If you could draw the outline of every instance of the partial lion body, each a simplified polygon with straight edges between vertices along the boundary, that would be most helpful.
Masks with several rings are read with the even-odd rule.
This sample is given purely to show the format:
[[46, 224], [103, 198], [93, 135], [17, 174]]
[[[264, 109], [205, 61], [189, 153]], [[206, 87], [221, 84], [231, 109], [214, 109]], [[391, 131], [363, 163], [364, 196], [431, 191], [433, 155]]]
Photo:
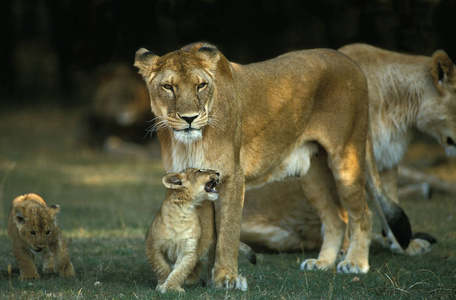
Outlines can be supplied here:
[[13, 252], [18, 262], [21, 273], [20, 278], [23, 280], [40, 278], [34, 261], [34, 253], [43, 252], [43, 273], [53, 273], [58, 272], [60, 276], [66, 277], [70, 277], [74, 276], [74, 268], [70, 260], [66, 244], [59, 227], [57, 226], [55, 218], [60, 209], [58, 206], [47, 206], [43, 199], [39, 196], [35, 194], [28, 194], [17, 197], [13, 200], [10, 214], [8, 220], [8, 233], [12, 240]]
[[[361, 69], [347, 57], [334, 50], [322, 49], [292, 52], [264, 62], [245, 65], [231, 63], [212, 45], [197, 43], [159, 57], [143, 48], [137, 51], [135, 64], [149, 87], [152, 110], [158, 119], [157, 134], [160, 141], [164, 166], [167, 172], [193, 167], [220, 169], [223, 186], [220, 191], [220, 201], [216, 201], [217, 239], [214, 272], [214, 285], [247, 290], [245, 278], [238, 274], [238, 246], [245, 188], [255, 187], [291, 176], [300, 176], [306, 195], [324, 224], [325, 232], [319, 258], [305, 261], [303, 268], [327, 270], [333, 267], [342, 244], [346, 225], [339, 215], [339, 207], [343, 206], [348, 213], [350, 242], [347, 257], [336, 266], [340, 272], [364, 273], [369, 270], [368, 257], [371, 229], [371, 215], [364, 196], [365, 170], [369, 171], [368, 183], [375, 191], [374, 196], [384, 196], [370, 155], [367, 161], [366, 155], [370, 150], [366, 145], [368, 126], [368, 106], [367, 81]], [[334, 177], [332, 183], [326, 180], [328, 173]]]
[[[456, 150], [454, 143], [456, 135], [456, 80], [451, 61], [443, 55], [444, 64], [438, 62], [443, 54], [438, 52], [432, 57], [406, 55], [384, 50], [367, 45], [355, 44], [343, 47], [340, 50], [356, 61], [364, 71], [368, 79], [370, 120], [375, 157], [385, 189], [391, 198], [397, 202], [397, 167], [409, 145], [414, 127], [435, 137], [440, 144], [446, 149], [448, 154], [454, 154]], [[319, 226], [315, 221], [316, 215], [309, 202], [305, 198], [299, 179], [289, 179], [285, 183], [275, 183], [247, 192], [242, 224], [241, 240], [247, 243], [278, 251], [294, 251], [302, 249], [317, 249], [321, 244], [320, 234], [315, 228]], [[405, 251], [411, 255], [423, 253], [429, 251], [429, 242], [415, 239]], [[393, 245], [393, 250], [399, 252], [403, 251], [397, 245]], [[307, 232], [300, 229], [310, 227], [315, 229]], [[296, 198], [304, 199], [297, 204]], [[440, 72], [441, 78], [437, 77]], [[280, 190], [279, 194], [275, 191]]]

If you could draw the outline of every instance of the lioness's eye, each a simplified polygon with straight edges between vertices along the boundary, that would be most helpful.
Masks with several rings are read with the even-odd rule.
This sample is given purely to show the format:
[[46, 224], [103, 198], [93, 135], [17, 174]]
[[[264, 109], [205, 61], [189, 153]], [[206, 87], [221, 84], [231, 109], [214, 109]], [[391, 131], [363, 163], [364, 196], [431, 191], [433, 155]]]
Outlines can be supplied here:
[[199, 84], [198, 85], [197, 87], [198, 91], [204, 89], [207, 85], [208, 84], [204, 82]]
[[36, 231], [30, 231], [30, 233], [33, 237], [34, 236], [36, 235]]
[[169, 84], [166, 84], [162, 85], [162, 88], [166, 90], [171, 91], [173, 90], [173, 87]]

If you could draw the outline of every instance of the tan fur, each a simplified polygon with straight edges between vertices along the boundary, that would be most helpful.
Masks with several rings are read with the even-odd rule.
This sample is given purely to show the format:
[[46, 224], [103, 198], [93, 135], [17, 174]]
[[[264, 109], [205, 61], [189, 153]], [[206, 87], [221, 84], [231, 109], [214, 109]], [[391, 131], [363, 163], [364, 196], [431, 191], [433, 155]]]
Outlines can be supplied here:
[[[221, 171], [223, 186], [220, 191], [220, 201], [216, 201], [217, 233], [216, 257], [214, 271], [214, 286], [246, 290], [245, 280], [238, 272], [237, 260], [241, 218], [245, 187], [258, 186], [290, 176], [300, 175], [308, 196], [325, 226], [325, 236], [319, 258], [306, 260], [306, 268], [326, 270], [333, 267], [344, 237], [345, 224], [341, 219], [334, 199], [326, 195], [321, 197], [323, 191], [337, 187], [339, 202], [348, 212], [351, 244], [345, 259], [337, 265], [340, 272], [368, 272], [368, 256], [371, 228], [371, 214], [364, 200], [366, 137], [368, 126], [367, 84], [363, 72], [349, 59], [336, 51], [322, 49], [292, 52], [268, 61], [246, 65], [231, 63], [212, 45], [197, 43], [160, 57], [144, 49], [138, 50], [135, 63], [149, 88], [152, 110], [160, 123], [157, 127], [165, 170], [171, 172], [190, 167], [213, 168]], [[329, 188], [321, 178], [328, 172], [334, 176], [335, 181]], [[327, 161], [315, 156], [319, 147], [328, 153]], [[378, 182], [368, 178], [375, 186], [379, 190]]]
[[70, 277], [74, 276], [74, 268], [70, 260], [66, 244], [60, 229], [57, 225], [56, 221], [56, 217], [60, 210], [60, 206], [47, 206], [43, 199], [36, 194], [31, 193], [20, 196], [14, 199], [8, 221], [8, 233], [12, 240], [13, 252], [18, 262], [21, 273], [20, 280], [38, 279], [39, 275], [36, 268], [34, 260], [34, 253], [43, 252], [43, 273], [53, 273], [57, 272], [61, 277]]
[[[432, 57], [405, 55], [362, 44], [352, 44], [339, 49], [356, 61], [364, 71], [368, 79], [369, 86], [370, 116], [374, 149], [377, 166], [381, 170], [382, 182], [388, 194], [394, 201], [398, 202], [397, 191], [397, 168], [408, 146], [414, 127], [432, 136], [445, 148], [448, 155], [456, 155], [456, 146], [450, 142], [456, 140], [456, 77], [453, 63], [443, 51], [436, 51]], [[316, 227], [314, 213], [308, 201], [302, 201], [297, 204], [295, 198], [303, 198], [305, 194], [298, 179], [288, 181], [286, 185], [274, 183], [264, 187], [262, 191], [251, 191], [247, 194], [243, 216], [241, 239], [247, 243], [255, 243], [274, 250], [289, 251], [305, 248], [314, 249], [320, 247], [320, 236], [316, 229], [301, 233], [301, 228]], [[422, 254], [429, 251], [430, 246], [428, 242], [418, 239], [412, 241], [405, 253], [411, 255]], [[396, 244], [391, 244], [392, 251], [403, 253], [403, 250]], [[280, 196], [271, 192], [280, 189]], [[270, 239], [260, 232], [268, 232]], [[257, 202], [264, 201], [265, 207]], [[261, 217], [262, 221], [256, 221]]]
[[213, 263], [215, 236], [214, 211], [212, 202], [218, 198], [218, 193], [205, 191], [205, 185], [209, 182], [219, 182], [219, 174], [212, 170], [202, 170], [189, 168], [179, 173], [171, 173], [164, 176], [163, 183], [168, 189], [166, 198], [155, 218], [146, 237], [146, 251], [149, 262], [158, 278], [158, 282], [156, 290], [162, 292], [173, 291], [184, 292], [182, 285], [186, 279], [187, 283], [196, 283], [200, 278], [202, 266], [201, 259], [208, 254], [208, 264], [211, 268]]

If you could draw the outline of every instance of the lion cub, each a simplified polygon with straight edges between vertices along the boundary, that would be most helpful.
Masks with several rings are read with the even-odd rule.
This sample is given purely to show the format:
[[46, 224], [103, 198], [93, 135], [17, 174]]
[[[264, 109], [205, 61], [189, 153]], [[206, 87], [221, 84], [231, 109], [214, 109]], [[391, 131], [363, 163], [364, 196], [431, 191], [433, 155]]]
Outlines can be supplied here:
[[22, 280], [33, 279], [38, 279], [39, 277], [34, 260], [34, 253], [43, 252], [43, 273], [53, 273], [58, 272], [60, 276], [67, 277], [74, 276], [74, 268], [70, 260], [65, 241], [62, 235], [61, 231], [56, 222], [56, 217], [60, 210], [58, 205], [47, 206], [44, 200], [38, 194], [30, 193], [15, 198], [12, 202], [12, 206], [8, 221], [8, 233], [12, 240], [13, 253], [18, 262], [21, 274], [19, 278]]
[[[212, 268], [214, 260], [215, 232], [214, 211], [213, 203], [218, 197], [217, 185], [219, 181], [219, 173], [213, 170], [205, 170], [189, 168], [179, 173], [169, 173], [163, 177], [162, 182], [168, 190], [166, 198], [155, 218], [146, 237], [146, 253], [153, 270], [159, 279], [156, 290], [162, 292], [173, 291], [184, 292], [182, 285], [185, 281], [190, 284], [198, 281], [202, 272], [202, 265], [201, 260], [207, 253], [208, 257], [208, 271]], [[241, 252], [246, 253], [250, 262], [255, 263], [256, 257], [252, 250], [245, 244], [240, 244]]]

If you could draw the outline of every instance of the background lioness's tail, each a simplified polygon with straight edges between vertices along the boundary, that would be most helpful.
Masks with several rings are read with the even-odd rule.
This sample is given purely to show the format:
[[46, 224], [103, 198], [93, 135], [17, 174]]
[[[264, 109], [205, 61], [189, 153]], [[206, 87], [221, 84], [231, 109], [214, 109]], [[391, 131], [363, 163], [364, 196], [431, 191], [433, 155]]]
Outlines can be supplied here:
[[243, 253], [246, 256], [250, 263], [254, 264], [255, 266], [256, 262], [256, 255], [254, 251], [246, 244], [242, 242], [239, 242], [239, 251]]
[[383, 228], [388, 238], [392, 243], [397, 242], [404, 251], [408, 246], [412, 238], [412, 232], [409, 220], [402, 208], [389, 197], [383, 188], [376, 164], [374, 154], [371, 134], [369, 129], [366, 148], [366, 188], [368, 193], [371, 198], [378, 215], [382, 223]]

